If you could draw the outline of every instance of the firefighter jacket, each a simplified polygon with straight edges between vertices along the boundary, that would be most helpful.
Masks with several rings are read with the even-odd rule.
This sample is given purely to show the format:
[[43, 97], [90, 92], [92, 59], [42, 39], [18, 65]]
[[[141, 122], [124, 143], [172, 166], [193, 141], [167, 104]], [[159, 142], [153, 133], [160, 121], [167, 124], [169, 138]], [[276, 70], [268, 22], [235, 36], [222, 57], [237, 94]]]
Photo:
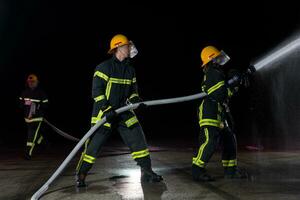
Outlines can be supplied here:
[[[98, 122], [101, 118], [104, 112], [109, 108], [116, 109], [126, 105], [126, 101], [135, 98], [139, 97], [135, 72], [135, 69], [132, 67], [129, 59], [126, 59], [120, 62], [115, 56], [111, 56], [113, 57], [103, 62], [96, 67], [93, 78], [92, 95], [94, 101], [92, 117], [91, 123], [94, 124]], [[138, 122], [137, 118], [133, 112], [126, 112], [120, 116], [125, 126], [130, 127]], [[111, 123], [105, 123], [104, 126], [107, 127], [111, 127]]]
[[223, 128], [224, 126], [225, 109], [224, 104], [228, 104], [228, 99], [232, 96], [234, 92], [234, 88], [226, 84], [226, 77], [223, 71], [220, 66], [212, 63], [208, 63], [209, 66], [206, 68], [204, 78], [202, 84], [202, 91], [209, 95], [203, 99], [198, 111], [199, 123], [200, 127], [208, 126], [212, 126], [220, 128]]
[[36, 89], [31, 89], [27, 87], [26, 89], [22, 91], [20, 98], [19, 96], [20, 103], [20, 107], [23, 109], [25, 122], [29, 123], [34, 122], [43, 121], [43, 117], [48, 104], [48, 99], [46, 94], [40, 87], [34, 88]]

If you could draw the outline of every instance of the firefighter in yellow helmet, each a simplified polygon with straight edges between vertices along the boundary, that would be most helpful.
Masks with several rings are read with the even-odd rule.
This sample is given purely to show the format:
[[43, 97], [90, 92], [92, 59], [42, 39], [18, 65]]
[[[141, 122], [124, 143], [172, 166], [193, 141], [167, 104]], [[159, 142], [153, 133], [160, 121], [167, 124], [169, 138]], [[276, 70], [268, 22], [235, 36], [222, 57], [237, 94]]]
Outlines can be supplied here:
[[25, 157], [25, 159], [31, 159], [32, 154], [35, 146], [43, 141], [43, 136], [40, 132], [41, 127], [43, 119], [48, 103], [48, 99], [46, 94], [43, 89], [39, 85], [39, 80], [35, 74], [31, 74], [27, 77], [26, 84], [26, 88], [22, 92], [19, 98], [20, 102], [20, 106], [24, 112], [24, 118], [27, 125], [28, 132], [27, 139]]
[[219, 51], [215, 46], [206, 46], [201, 53], [202, 66], [204, 74], [202, 85], [202, 91], [208, 94], [208, 96], [202, 100], [198, 110], [198, 116], [200, 128], [200, 133], [199, 137], [200, 147], [192, 161], [192, 176], [195, 181], [213, 181], [214, 179], [209, 175], [205, 169], [206, 166], [213, 154], [218, 144], [218, 140], [222, 142], [222, 162], [224, 169], [225, 178], [245, 178], [245, 174], [240, 171], [237, 167], [237, 159], [236, 155], [237, 147], [235, 135], [233, 132], [233, 123], [228, 104], [229, 99], [238, 89], [240, 84], [240, 80], [230, 85], [226, 81], [232, 77], [238, 75], [238, 73], [231, 73], [229, 78], [224, 72], [223, 65], [225, 65], [230, 59], [228, 55], [223, 51]]
[[132, 66], [130, 61], [138, 52], [133, 43], [127, 39], [127, 37], [121, 34], [117, 34], [111, 39], [109, 52], [112, 56], [111, 58], [101, 63], [96, 67], [93, 78], [92, 94], [94, 101], [91, 123], [93, 126], [106, 115], [107, 123], [100, 127], [86, 143], [86, 147], [83, 152], [77, 167], [77, 187], [86, 187], [85, 179], [88, 172], [91, 168], [97, 157], [103, 145], [112, 132], [112, 129], [116, 129], [120, 134], [125, 143], [131, 151], [132, 158], [134, 159], [141, 168], [141, 182], [160, 182], [163, 178], [152, 171], [151, 162], [149, 151], [142, 128], [134, 112], [132, 111], [128, 111], [116, 116], [115, 109], [122, 107], [129, 103], [136, 103], [141, 101], [138, 92], [135, 70]]

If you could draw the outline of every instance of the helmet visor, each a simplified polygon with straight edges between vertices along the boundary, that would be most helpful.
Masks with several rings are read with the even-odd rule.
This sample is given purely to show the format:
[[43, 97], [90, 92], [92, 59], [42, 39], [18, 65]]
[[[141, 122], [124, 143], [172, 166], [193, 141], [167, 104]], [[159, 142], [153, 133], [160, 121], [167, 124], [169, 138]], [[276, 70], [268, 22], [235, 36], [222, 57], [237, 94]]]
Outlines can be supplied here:
[[135, 57], [138, 53], [138, 51], [136, 47], [132, 41], [129, 41], [130, 53], [129, 55], [131, 59], [132, 58]]
[[213, 62], [218, 64], [221, 65], [225, 65], [230, 59], [230, 57], [222, 50], [218, 56], [212, 59]]

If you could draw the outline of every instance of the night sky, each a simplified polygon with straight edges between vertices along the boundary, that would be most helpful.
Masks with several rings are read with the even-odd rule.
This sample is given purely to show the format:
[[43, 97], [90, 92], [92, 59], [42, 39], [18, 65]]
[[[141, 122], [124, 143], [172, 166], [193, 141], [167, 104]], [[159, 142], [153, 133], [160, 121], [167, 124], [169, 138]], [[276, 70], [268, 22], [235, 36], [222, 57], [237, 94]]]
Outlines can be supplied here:
[[[225, 51], [232, 58], [227, 67], [233, 67], [244, 71], [252, 60], [265, 54], [299, 28], [300, 16], [296, 2], [292, 4], [255, 2], [251, 1], [236, 3], [209, 1], [202, 2], [190, 1], [171, 2], [167, 4], [162, 1], [140, 1], [136, 2], [122, 1], [106, 1], [71, 1], [67, 0], [53, 1], [40, 0], [34, 1], [0, 0], [0, 46], [1, 84], [2, 88], [1, 97], [1, 140], [8, 144], [17, 141], [23, 141], [26, 135], [22, 113], [18, 108], [18, 97], [24, 88], [25, 80], [29, 73], [36, 73], [39, 77], [42, 86], [49, 95], [50, 107], [47, 119], [63, 130], [79, 137], [89, 130], [92, 106], [91, 91], [93, 71], [97, 64], [108, 58], [107, 52], [110, 40], [115, 34], [120, 33], [124, 34], [134, 42], [139, 51], [135, 61], [135, 67], [141, 97], [145, 100], [168, 98], [200, 93], [203, 74], [200, 67], [200, 55], [201, 49], [208, 45], [213, 45]], [[198, 132], [197, 109], [200, 101], [149, 108], [139, 117], [148, 138], [171, 137], [194, 138]], [[242, 123], [247, 120], [247, 111], [251, 104], [249, 96], [249, 90], [244, 90], [236, 98], [232, 107], [234, 115], [238, 122]]]

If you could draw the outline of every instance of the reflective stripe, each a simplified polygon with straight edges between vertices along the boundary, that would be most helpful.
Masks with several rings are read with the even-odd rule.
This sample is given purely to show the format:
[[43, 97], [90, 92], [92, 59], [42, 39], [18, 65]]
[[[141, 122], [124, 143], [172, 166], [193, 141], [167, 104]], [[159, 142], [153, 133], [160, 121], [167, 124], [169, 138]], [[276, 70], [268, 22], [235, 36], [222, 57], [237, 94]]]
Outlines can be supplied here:
[[205, 162], [201, 161], [203, 160], [198, 159], [198, 160], [195, 158], [193, 158], [193, 164], [194, 164], [202, 168], [206, 167], [205, 166]]
[[78, 173], [80, 169], [83, 161], [84, 156], [86, 153], [88, 144], [90, 140], [89, 137], [85, 142], [85, 147], [83, 152], [82, 153], [79, 161], [76, 168], [76, 170]]
[[132, 83], [136, 83], [136, 77], [134, 77], [132, 81]]
[[208, 143], [209, 139], [209, 133], [207, 128], [204, 129], [205, 135], [205, 139], [206, 139], [205, 141], [200, 147], [198, 151], [198, 154], [196, 158], [193, 158], [193, 164], [198, 165], [200, 167], [204, 167], [205, 165], [205, 164], [201, 159], [202, 153], [203, 155], [203, 150]]
[[[101, 120], [104, 112], [112, 108], [111, 106], [108, 106], [104, 111], [100, 110], [97, 116], [98, 117], [92, 117], [91, 122], [92, 124], [96, 124], [97, 122]], [[105, 123], [104, 126], [109, 127], [111, 127], [111, 124], [109, 123]]]
[[99, 71], [97, 71], [94, 73], [94, 77], [97, 76], [105, 80], [106, 81], [110, 80], [109, 79], [109, 77], [105, 74]]
[[227, 93], [228, 97], [234, 96], [233, 95], [233, 93], [230, 88], [227, 88]]
[[134, 116], [129, 119], [130, 120], [125, 121], [126, 126], [129, 127], [130, 127], [135, 124], [138, 123], [138, 120], [136, 116]]
[[43, 103], [47, 103], [48, 101], [48, 99], [46, 99], [41, 102]]
[[37, 99], [24, 98], [25, 101], [40, 102], [42, 101]]
[[38, 139], [37, 144], [40, 144], [42, 142], [43, 138], [43, 136], [40, 136], [39, 141]]
[[[97, 122], [101, 120], [101, 118], [93, 117], [92, 116], [91, 122], [92, 124], [96, 124]], [[110, 123], [106, 123], [103, 125], [110, 128], [111, 126], [111, 124]]]
[[120, 84], [129, 84], [129, 86], [132, 82], [132, 80], [126, 79], [111, 78], [108, 80], [113, 83]]
[[32, 154], [32, 152], [34, 148], [36, 139], [41, 125], [41, 122], [39, 122], [38, 126], [35, 132], [34, 139], [33, 139], [31, 148], [29, 152], [30, 157]]
[[111, 78], [110, 78], [108, 78], [108, 83], [106, 87], [106, 91], [105, 94], [107, 98], [108, 99], [109, 99], [111, 91], [112, 83], [119, 84], [131, 85], [135, 80], [136, 83], [136, 79], [134, 77], [132, 80], [128, 79]]
[[27, 144], [25, 145], [29, 146], [33, 146], [33, 143], [31, 142], [27, 142]]
[[19, 100], [23, 100], [23, 98], [21, 97], [19, 97]]
[[220, 127], [221, 121], [213, 119], [201, 119], [199, 122], [200, 127], [205, 126], [211, 126]]
[[91, 164], [95, 163], [96, 158], [88, 155], [86, 154], [84, 154], [83, 161], [87, 162]]
[[107, 98], [108, 99], [109, 99], [111, 91], [112, 84], [113, 83], [109, 81], [107, 85], [105, 94]]
[[43, 121], [43, 118], [41, 117], [37, 118], [30, 118], [32, 119], [25, 118], [25, 122], [29, 123], [34, 122]]
[[134, 97], [138, 97], [139, 95], [136, 93], [132, 93], [134, 94], [130, 94], [132, 95], [128, 98], [130, 99]]
[[208, 89], [207, 93], [210, 94], [218, 89], [224, 85], [226, 83], [223, 81], [221, 81], [219, 82], [210, 88]]
[[237, 166], [237, 159], [233, 159], [235, 160], [222, 160], [223, 167], [230, 167]]
[[147, 149], [139, 151], [135, 152], [132, 152], [131, 154], [133, 158], [133, 159], [145, 157], [149, 155], [149, 150]]
[[102, 100], [106, 98], [105, 95], [102, 95], [98, 96], [94, 98], [95, 102], [101, 101]]

